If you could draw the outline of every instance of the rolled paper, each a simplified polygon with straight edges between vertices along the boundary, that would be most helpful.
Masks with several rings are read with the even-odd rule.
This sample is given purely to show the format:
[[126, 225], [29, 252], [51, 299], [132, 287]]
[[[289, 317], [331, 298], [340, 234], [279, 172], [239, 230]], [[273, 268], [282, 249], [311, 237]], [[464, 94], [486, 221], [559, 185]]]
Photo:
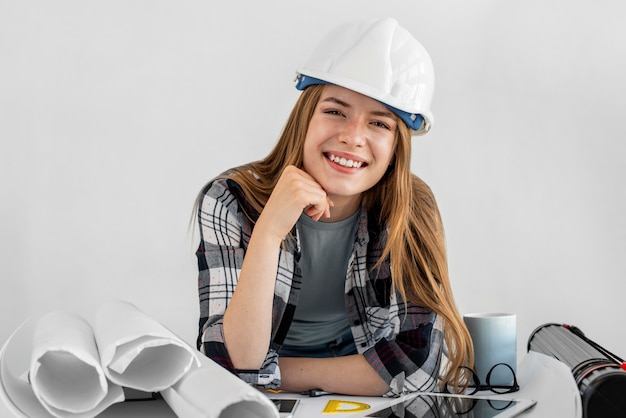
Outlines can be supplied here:
[[29, 374], [33, 394], [50, 414], [57, 417], [88, 417], [95, 416], [110, 405], [123, 400], [122, 389], [109, 383], [101, 365], [93, 331], [89, 324], [81, 317], [72, 313], [61, 311], [53, 311], [40, 318], [34, 329]]
[[268, 397], [257, 389], [237, 377], [204, 355], [198, 357], [202, 366], [192, 368], [187, 374], [174, 385], [161, 392], [164, 399], [177, 416], [188, 418], [253, 417], [258, 418], [279, 418], [278, 409]]
[[103, 305], [97, 310], [94, 321], [95, 336], [100, 353], [100, 361], [106, 375], [111, 381], [121, 386], [148, 392], [158, 392], [173, 385], [193, 367], [199, 365], [195, 350], [157, 321], [142, 312], [133, 304], [123, 301], [113, 301]]

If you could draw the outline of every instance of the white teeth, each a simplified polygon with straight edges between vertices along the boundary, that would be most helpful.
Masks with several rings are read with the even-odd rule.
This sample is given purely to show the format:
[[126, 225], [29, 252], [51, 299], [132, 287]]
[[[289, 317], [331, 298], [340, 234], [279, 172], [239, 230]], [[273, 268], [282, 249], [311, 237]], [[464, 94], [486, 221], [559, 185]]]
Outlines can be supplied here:
[[359, 168], [361, 167], [363, 163], [358, 161], [348, 160], [346, 158], [342, 157], [338, 157], [332, 154], [329, 154], [329, 159], [334, 162], [342, 166], [350, 168]]

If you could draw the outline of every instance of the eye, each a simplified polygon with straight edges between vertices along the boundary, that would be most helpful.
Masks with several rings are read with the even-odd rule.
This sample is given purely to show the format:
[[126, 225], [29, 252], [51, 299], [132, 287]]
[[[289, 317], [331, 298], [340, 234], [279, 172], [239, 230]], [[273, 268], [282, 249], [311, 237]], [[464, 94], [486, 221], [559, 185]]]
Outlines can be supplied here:
[[342, 116], [344, 115], [343, 112], [340, 111], [335, 109], [329, 109], [324, 111], [325, 114], [340, 116]]
[[371, 123], [373, 124], [373, 125], [387, 130], [391, 130], [391, 127], [387, 124], [383, 122], [379, 121], [375, 121]]

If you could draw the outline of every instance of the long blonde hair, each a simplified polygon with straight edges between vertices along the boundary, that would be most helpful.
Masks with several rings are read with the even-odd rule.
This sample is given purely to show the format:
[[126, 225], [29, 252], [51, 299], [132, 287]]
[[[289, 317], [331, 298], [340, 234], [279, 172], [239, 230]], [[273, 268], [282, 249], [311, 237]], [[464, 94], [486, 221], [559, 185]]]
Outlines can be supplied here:
[[[462, 366], [471, 366], [473, 362], [473, 351], [471, 338], [455, 305], [449, 280], [443, 227], [437, 204], [429, 187], [410, 171], [411, 149], [411, 132], [409, 127], [398, 119], [395, 156], [389, 169], [377, 185], [363, 194], [363, 205], [368, 208], [377, 208], [380, 214], [378, 221], [389, 229], [386, 245], [377, 265], [390, 256], [393, 284], [403, 299], [431, 309], [445, 319], [444, 338], [448, 353], [448, 365], [443, 371], [442, 382], [463, 386], [464, 374]], [[313, 85], [303, 91], [293, 109], [275, 147], [264, 159], [234, 169], [224, 174], [239, 184], [255, 209], [260, 213], [274, 188], [284, 168], [288, 165], [302, 166], [304, 142], [309, 124], [322, 91], [324, 85]]]

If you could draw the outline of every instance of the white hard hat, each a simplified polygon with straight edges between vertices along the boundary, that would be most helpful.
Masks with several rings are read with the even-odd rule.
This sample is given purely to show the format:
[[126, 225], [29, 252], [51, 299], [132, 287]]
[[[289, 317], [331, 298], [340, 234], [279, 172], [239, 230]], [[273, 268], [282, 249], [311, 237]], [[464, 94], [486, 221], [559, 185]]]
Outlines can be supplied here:
[[397, 21], [391, 18], [381, 20], [345, 23], [332, 30], [317, 46], [308, 61], [298, 72], [296, 87], [301, 91], [311, 84], [335, 84], [365, 95], [381, 102], [397, 114], [417, 134], [428, 132], [433, 123], [433, 116], [430, 110], [434, 89], [434, 68], [428, 52], [410, 33], [399, 25]]

